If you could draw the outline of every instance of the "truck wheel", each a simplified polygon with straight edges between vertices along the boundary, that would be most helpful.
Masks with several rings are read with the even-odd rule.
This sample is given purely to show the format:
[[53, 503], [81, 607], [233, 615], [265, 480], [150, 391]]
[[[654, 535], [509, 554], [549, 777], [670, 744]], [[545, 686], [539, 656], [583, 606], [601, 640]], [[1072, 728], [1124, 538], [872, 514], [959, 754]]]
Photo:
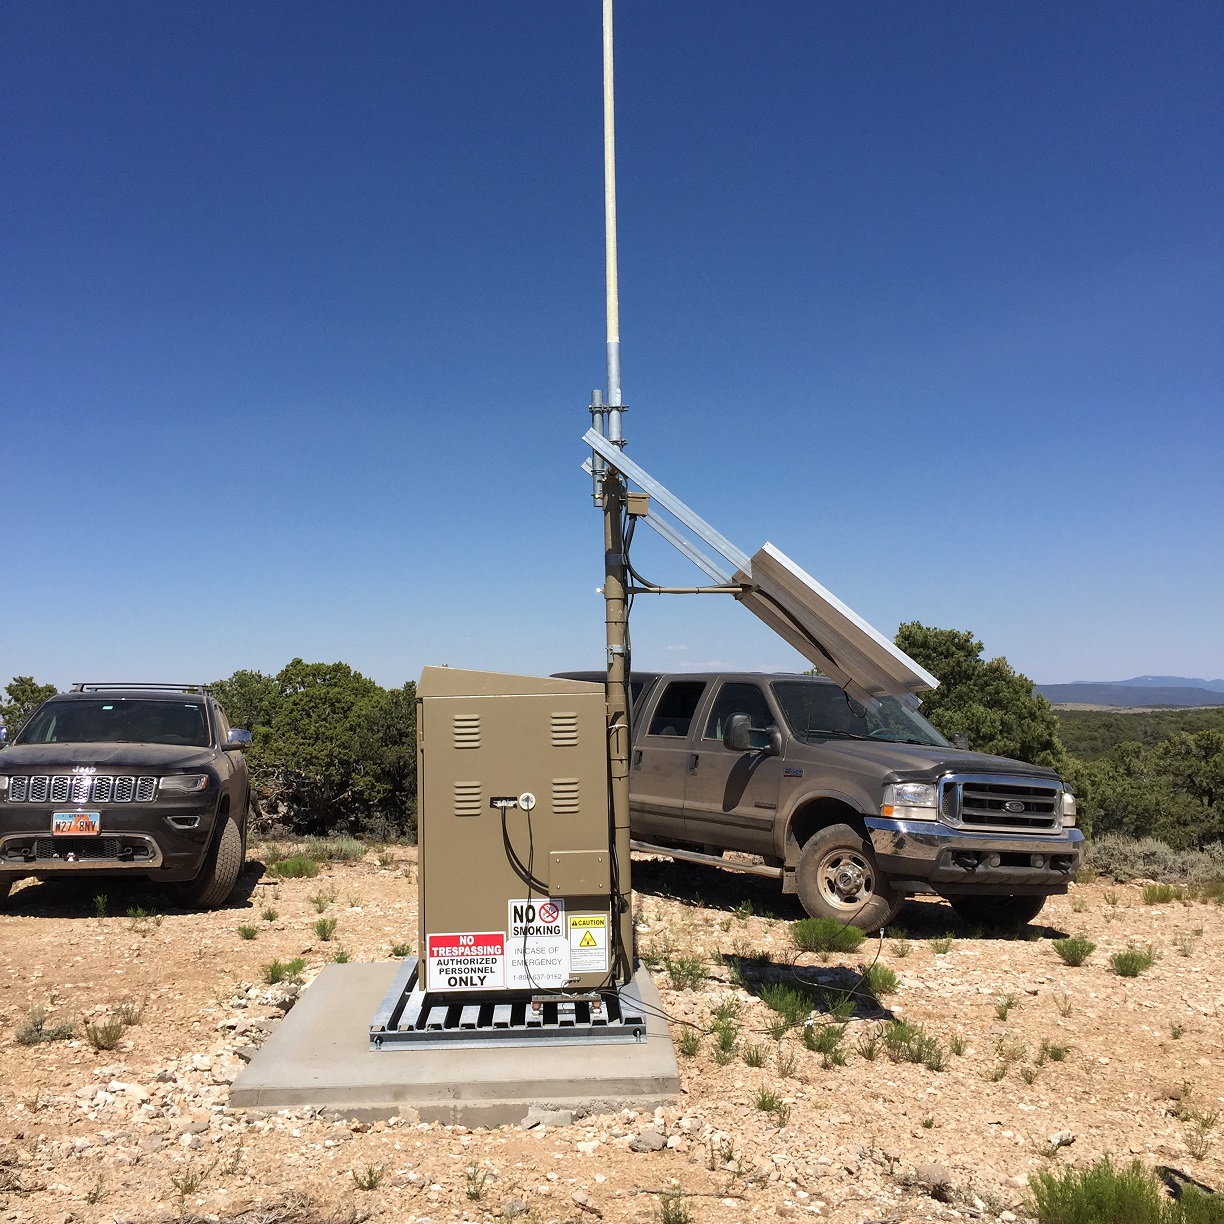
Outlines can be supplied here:
[[1004, 930], [1020, 927], [1035, 919], [1044, 906], [1046, 899], [1045, 895], [997, 896], [975, 895], [947, 898], [958, 916], [968, 924]]
[[796, 875], [797, 893], [804, 908], [811, 917], [830, 918], [867, 930], [876, 930], [892, 922], [904, 901], [904, 895], [894, 892], [881, 872], [868, 843], [848, 824], [836, 824], [817, 831], [804, 845], [800, 854]]
[[185, 904], [194, 908], [214, 909], [223, 904], [232, 892], [241, 870], [243, 855], [242, 837], [237, 824], [226, 811], [220, 818], [224, 822], [220, 834], [207, 853], [204, 864], [196, 878], [180, 887], [180, 896]]
[[8, 897], [14, 881], [10, 879], [0, 879], [0, 902], [3, 902]]

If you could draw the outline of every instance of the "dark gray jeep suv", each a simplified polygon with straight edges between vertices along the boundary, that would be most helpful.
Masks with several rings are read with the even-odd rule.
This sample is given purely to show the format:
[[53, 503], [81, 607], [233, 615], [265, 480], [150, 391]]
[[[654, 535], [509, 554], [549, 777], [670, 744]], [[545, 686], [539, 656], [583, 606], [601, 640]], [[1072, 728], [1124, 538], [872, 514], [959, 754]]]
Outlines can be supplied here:
[[135, 875], [172, 886], [185, 904], [205, 908], [220, 907], [232, 892], [245, 860], [249, 781], [243, 751], [251, 742], [250, 732], [230, 727], [223, 709], [204, 685], [79, 684], [41, 704], [0, 757], [0, 899], [21, 877], [53, 878], [71, 873], [92, 876]]

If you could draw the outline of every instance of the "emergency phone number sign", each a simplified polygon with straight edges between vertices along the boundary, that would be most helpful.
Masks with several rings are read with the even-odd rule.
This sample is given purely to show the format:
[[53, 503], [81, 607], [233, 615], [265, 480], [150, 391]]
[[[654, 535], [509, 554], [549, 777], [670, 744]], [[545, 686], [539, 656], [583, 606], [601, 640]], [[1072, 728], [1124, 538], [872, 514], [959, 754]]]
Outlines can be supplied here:
[[432, 991], [483, 990], [505, 988], [505, 932], [431, 934], [427, 936], [426, 959], [426, 989]]

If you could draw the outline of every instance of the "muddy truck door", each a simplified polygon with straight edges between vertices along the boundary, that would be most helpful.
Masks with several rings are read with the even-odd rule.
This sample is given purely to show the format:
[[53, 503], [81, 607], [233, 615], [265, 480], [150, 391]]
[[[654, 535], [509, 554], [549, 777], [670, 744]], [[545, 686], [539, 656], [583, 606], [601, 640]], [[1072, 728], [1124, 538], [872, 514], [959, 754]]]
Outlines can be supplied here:
[[[712, 705], [701, 713], [702, 726], [694, 729], [685, 794], [685, 838], [695, 843], [765, 855], [776, 854], [774, 833], [783, 763], [776, 751], [779, 735], [778, 723], [760, 683], [728, 679], [720, 681]], [[746, 751], [724, 746], [724, 736], [729, 718], [736, 713], [749, 716], [751, 747]]]
[[641, 713], [638, 735], [633, 749], [630, 780], [633, 835], [638, 838], [660, 838], [681, 840], [685, 837], [683, 812], [687, 779], [692, 756], [691, 735], [695, 730], [694, 717], [707, 687], [705, 679], [680, 678], [660, 681], [647, 699], [647, 708]]

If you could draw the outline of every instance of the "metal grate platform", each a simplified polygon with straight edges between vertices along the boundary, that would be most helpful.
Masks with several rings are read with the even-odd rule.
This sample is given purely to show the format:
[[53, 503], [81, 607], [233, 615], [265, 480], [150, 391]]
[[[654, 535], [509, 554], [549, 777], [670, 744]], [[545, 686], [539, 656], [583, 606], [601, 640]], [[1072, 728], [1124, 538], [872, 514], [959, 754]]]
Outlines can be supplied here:
[[633, 984], [586, 993], [581, 998], [543, 997], [534, 1005], [531, 994], [504, 992], [489, 995], [428, 993], [418, 987], [418, 958], [405, 958], [370, 1025], [371, 1050], [438, 1048], [600, 1044], [646, 1042], [646, 1014]]

